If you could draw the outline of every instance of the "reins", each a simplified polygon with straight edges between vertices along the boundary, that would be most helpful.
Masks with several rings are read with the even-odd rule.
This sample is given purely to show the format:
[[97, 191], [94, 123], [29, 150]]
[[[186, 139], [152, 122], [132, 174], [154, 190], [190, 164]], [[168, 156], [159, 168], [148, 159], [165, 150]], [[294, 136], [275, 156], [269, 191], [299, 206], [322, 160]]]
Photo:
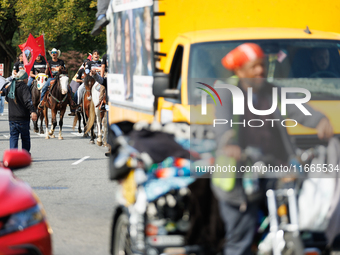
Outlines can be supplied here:
[[63, 101], [61, 101], [52, 95], [51, 93], [53, 89], [57, 82], [58, 84], [59, 82], [59, 87], [60, 85], [60, 80], [59, 80], [60, 78], [58, 74], [55, 78], [56, 78], [56, 83], [54, 84], [53, 85], [49, 92], [49, 94], [52, 98], [53, 99], [58, 103], [61, 104], [59, 103], [63, 104], [67, 98], [68, 94], [69, 93], [66, 93], [63, 99], [61, 100]]

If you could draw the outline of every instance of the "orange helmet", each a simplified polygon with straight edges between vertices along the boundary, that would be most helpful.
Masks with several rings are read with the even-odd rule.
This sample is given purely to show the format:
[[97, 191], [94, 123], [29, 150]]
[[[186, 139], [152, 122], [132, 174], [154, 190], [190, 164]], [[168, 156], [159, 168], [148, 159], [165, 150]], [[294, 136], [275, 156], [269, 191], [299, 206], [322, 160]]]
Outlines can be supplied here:
[[222, 58], [221, 62], [222, 64], [225, 68], [233, 71], [237, 68], [242, 67], [246, 62], [254, 60], [258, 58], [263, 58], [264, 54], [260, 46], [254, 43], [245, 43], [240, 45], [231, 51], [224, 57]]

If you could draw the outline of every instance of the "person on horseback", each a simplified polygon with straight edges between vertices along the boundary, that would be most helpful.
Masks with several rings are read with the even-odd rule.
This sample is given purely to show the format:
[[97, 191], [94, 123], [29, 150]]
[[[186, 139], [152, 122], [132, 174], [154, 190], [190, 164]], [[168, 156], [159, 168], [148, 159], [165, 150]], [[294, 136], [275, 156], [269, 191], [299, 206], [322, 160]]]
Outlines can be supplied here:
[[45, 73], [46, 71], [46, 63], [44, 59], [42, 58], [41, 54], [39, 54], [34, 63], [32, 70], [30, 72], [30, 77], [29, 77], [27, 85], [29, 86], [29, 88], [31, 87], [32, 83], [36, 77], [37, 74], [41, 73]]
[[17, 75], [17, 73], [21, 70], [25, 70], [23, 60], [23, 55], [21, 52], [18, 57], [18, 61], [14, 64], [13, 70], [12, 74], [13, 72], [13, 76]]
[[95, 79], [96, 83], [97, 81], [100, 85], [99, 93], [100, 91], [99, 101], [102, 102], [101, 105], [101, 111], [105, 111], [105, 106], [107, 101], [106, 97], [107, 83], [107, 79], [105, 76], [104, 78], [98, 74], [99, 73], [94, 70], [91, 70], [90, 75]]
[[[91, 70], [95, 70], [95, 72], [101, 72], [101, 62], [99, 58], [99, 54], [98, 50], [94, 50], [92, 53], [92, 61], [88, 61], [85, 66], [85, 76], [89, 74]], [[85, 87], [83, 83], [78, 89], [77, 91], [78, 97], [78, 105], [80, 105], [85, 91]], [[81, 111], [81, 106], [79, 106], [77, 111]]]
[[[79, 87], [83, 84], [85, 77], [85, 66], [88, 61], [90, 61], [87, 57], [83, 62], [83, 63], [77, 73], [76, 80], [75, 78], [75, 83], [71, 82], [70, 86], [71, 86], [73, 92], [75, 91], [74, 95], [73, 96], [73, 100], [76, 102], [78, 102], [78, 91]], [[75, 111], [76, 111], [75, 109], [71, 109], [71, 113], [67, 115], [70, 116], [76, 116]]]
[[[38, 107], [38, 108], [42, 110], [46, 101], [46, 99], [45, 95], [47, 91], [50, 86], [50, 83], [56, 79], [52, 76], [54, 76], [58, 74], [59, 73], [67, 73], [67, 69], [63, 60], [59, 59], [60, 55], [61, 55], [61, 51], [56, 49], [57, 48], [53, 48], [49, 53], [52, 58], [52, 59], [47, 62], [46, 75], [50, 75], [47, 81], [42, 89], [41, 97], [41, 101]], [[70, 90], [68, 93], [68, 98], [71, 106], [74, 106], [75, 104], [71, 97]]]

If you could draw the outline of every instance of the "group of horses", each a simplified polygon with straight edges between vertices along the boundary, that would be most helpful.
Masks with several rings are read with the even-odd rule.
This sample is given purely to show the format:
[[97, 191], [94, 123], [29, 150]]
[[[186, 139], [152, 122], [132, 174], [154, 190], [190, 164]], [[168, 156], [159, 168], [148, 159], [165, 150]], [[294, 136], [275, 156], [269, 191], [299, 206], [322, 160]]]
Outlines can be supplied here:
[[[44, 134], [43, 125], [43, 121], [45, 118], [46, 134], [45, 139], [55, 138], [54, 132], [57, 125], [57, 113], [60, 112], [58, 140], [63, 140], [62, 133], [63, 120], [67, 105], [71, 105], [68, 94], [69, 78], [62, 74], [55, 75], [55, 83], [51, 85], [45, 96], [46, 101], [44, 105], [43, 110], [39, 110], [38, 106], [40, 102], [41, 92], [42, 87], [44, 86], [47, 80], [47, 76], [41, 73], [37, 75], [35, 80], [32, 85], [31, 92], [33, 105], [37, 111], [38, 117], [36, 121], [33, 121], [34, 127], [34, 132]], [[91, 131], [91, 136], [90, 143], [94, 143], [96, 136], [94, 132], [94, 123], [97, 127], [97, 145], [102, 146], [104, 140], [104, 146], [106, 143], [106, 112], [102, 112], [99, 107], [100, 104], [99, 99], [99, 90], [100, 84], [96, 83], [94, 79], [90, 76], [86, 76], [84, 83], [86, 90], [83, 96], [82, 107], [81, 112], [77, 112], [73, 122], [73, 130], [79, 121], [78, 132], [82, 134], [81, 123], [81, 118], [83, 118], [84, 132], [83, 137], [88, 137], [88, 132]], [[52, 117], [52, 123], [51, 128], [49, 131], [48, 109], [51, 109]], [[40, 130], [38, 127], [38, 121], [40, 118]]]

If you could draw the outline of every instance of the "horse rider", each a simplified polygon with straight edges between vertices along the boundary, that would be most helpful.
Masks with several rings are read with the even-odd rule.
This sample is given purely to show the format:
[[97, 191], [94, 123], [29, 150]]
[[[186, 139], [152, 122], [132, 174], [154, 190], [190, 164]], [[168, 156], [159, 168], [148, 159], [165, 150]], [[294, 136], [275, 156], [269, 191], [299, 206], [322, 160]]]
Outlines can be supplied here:
[[39, 54], [34, 63], [32, 70], [30, 72], [30, 77], [29, 77], [27, 85], [29, 86], [29, 88], [31, 87], [32, 83], [36, 77], [37, 74], [41, 73], [45, 73], [46, 71], [46, 63], [44, 59], [43, 59], [41, 54]]
[[[99, 54], [98, 50], [94, 50], [92, 53], [92, 60], [87, 62], [85, 66], [85, 76], [89, 74], [91, 70], [94, 70], [99, 73], [101, 72], [101, 66], [102, 66], [101, 62], [99, 58]], [[77, 100], [78, 105], [81, 105], [82, 99], [85, 92], [85, 85], [83, 84], [78, 88], [77, 92], [78, 96], [78, 102]], [[81, 106], [79, 106], [77, 110], [77, 111], [81, 111]]]
[[12, 74], [13, 76], [17, 75], [17, 73], [21, 70], [25, 70], [23, 60], [23, 54], [22, 52], [18, 55], [17, 59], [17, 63], [16, 61], [13, 67], [13, 70]]
[[[49, 87], [51, 82], [55, 80], [54, 76], [58, 74], [59, 73], [67, 73], [67, 70], [63, 60], [59, 59], [60, 55], [61, 55], [61, 51], [56, 49], [57, 48], [54, 48], [50, 51], [48, 51], [52, 59], [47, 62], [47, 66], [45, 74], [49, 76], [48, 80], [47, 81], [42, 89], [40, 103], [38, 106], [39, 109], [43, 109], [46, 99], [45, 95]], [[76, 105], [72, 99], [70, 91], [68, 91], [68, 99], [70, 103], [71, 107], [72, 106]]]
[[[88, 61], [90, 61], [87, 57], [83, 62], [83, 63], [79, 69], [74, 83], [72, 80], [70, 85], [72, 89], [72, 91], [76, 91], [75, 92], [73, 96], [73, 99], [76, 103], [78, 100], [78, 88], [83, 84], [85, 76], [85, 66]], [[67, 115], [69, 116], [75, 116], [75, 110], [71, 109], [71, 113]]]

